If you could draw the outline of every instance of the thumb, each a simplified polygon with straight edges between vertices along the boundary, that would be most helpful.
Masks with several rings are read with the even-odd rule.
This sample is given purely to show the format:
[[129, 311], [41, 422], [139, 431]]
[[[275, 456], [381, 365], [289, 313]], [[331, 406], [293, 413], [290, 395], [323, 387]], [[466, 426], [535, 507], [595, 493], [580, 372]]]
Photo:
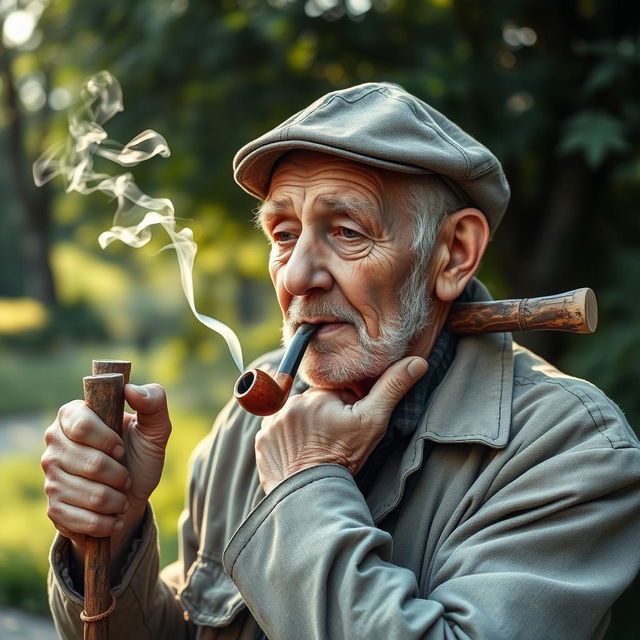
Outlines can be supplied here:
[[144, 434], [168, 437], [171, 430], [171, 425], [168, 410], [165, 390], [159, 384], [148, 384], [140, 386], [128, 383], [125, 387], [125, 397], [128, 403], [136, 413], [137, 426]]
[[404, 358], [390, 366], [375, 383], [367, 396], [357, 403], [362, 413], [378, 416], [385, 419], [385, 423], [398, 403], [415, 383], [420, 378], [426, 373], [428, 366], [426, 361], [420, 357], [413, 356]]

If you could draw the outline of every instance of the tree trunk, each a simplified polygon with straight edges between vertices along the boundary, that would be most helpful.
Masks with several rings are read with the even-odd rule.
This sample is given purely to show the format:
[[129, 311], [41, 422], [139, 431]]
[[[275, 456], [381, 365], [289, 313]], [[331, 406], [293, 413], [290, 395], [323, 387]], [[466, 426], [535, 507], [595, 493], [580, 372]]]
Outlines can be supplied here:
[[30, 295], [50, 306], [57, 305], [57, 299], [54, 278], [50, 262], [52, 205], [50, 192], [46, 185], [38, 190], [32, 182], [28, 159], [25, 152], [26, 144], [24, 128], [24, 117], [20, 109], [15, 80], [13, 75], [10, 54], [0, 42], [0, 76], [3, 80], [4, 88], [4, 107], [7, 131], [6, 165], [10, 169], [15, 187], [15, 195], [24, 220], [24, 232], [20, 240], [28, 271], [26, 281], [26, 294]]

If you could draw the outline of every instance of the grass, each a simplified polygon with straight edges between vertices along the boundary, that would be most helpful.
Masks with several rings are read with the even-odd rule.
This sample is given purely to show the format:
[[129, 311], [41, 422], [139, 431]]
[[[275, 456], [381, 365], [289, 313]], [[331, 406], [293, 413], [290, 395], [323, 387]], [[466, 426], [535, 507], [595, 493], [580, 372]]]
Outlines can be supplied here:
[[47, 517], [44, 495], [42, 487], [42, 475], [37, 464], [37, 459], [28, 455], [10, 459], [4, 457], [0, 463], [0, 502], [3, 508], [3, 524], [0, 528], [0, 606], [16, 606], [32, 612], [40, 612], [46, 610], [46, 581], [48, 549], [53, 535], [53, 527]]

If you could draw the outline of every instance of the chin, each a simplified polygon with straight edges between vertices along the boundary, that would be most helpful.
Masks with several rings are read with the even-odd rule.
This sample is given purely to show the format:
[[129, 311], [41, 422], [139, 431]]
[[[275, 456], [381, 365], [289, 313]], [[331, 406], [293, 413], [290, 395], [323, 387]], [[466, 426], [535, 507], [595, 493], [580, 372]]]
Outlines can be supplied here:
[[303, 381], [314, 387], [331, 389], [348, 387], [360, 385], [377, 378], [392, 364], [393, 360], [386, 358], [379, 358], [376, 362], [372, 362], [370, 357], [354, 356], [349, 357], [345, 354], [324, 354], [314, 353], [310, 348], [304, 356], [299, 370], [299, 374]]

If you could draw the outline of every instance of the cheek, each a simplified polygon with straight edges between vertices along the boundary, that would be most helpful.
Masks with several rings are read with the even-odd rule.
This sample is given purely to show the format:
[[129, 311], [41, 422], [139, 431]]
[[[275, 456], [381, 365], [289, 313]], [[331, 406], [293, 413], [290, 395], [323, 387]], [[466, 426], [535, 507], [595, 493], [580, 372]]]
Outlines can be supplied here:
[[278, 272], [281, 267], [277, 260], [274, 259], [273, 256], [270, 256], [268, 265], [268, 269], [272, 284], [276, 287]]
[[350, 304], [362, 315], [369, 330], [375, 333], [378, 320], [384, 311], [390, 288], [389, 283], [375, 268], [372, 269], [362, 264], [356, 265], [352, 264], [341, 270], [336, 268], [334, 272], [337, 285], [342, 294]]
[[367, 264], [361, 263], [343, 272], [338, 285], [347, 299], [359, 312], [363, 316], [369, 332], [373, 337], [377, 337], [379, 323], [397, 313], [399, 300], [398, 294], [408, 275], [408, 269], [403, 260], [391, 260], [386, 256], [380, 260], [367, 260]]
[[289, 305], [291, 299], [291, 295], [287, 291], [283, 283], [284, 271], [282, 262], [276, 259], [270, 259], [269, 264], [269, 272], [273, 287], [280, 307], [283, 313], [285, 312]]

